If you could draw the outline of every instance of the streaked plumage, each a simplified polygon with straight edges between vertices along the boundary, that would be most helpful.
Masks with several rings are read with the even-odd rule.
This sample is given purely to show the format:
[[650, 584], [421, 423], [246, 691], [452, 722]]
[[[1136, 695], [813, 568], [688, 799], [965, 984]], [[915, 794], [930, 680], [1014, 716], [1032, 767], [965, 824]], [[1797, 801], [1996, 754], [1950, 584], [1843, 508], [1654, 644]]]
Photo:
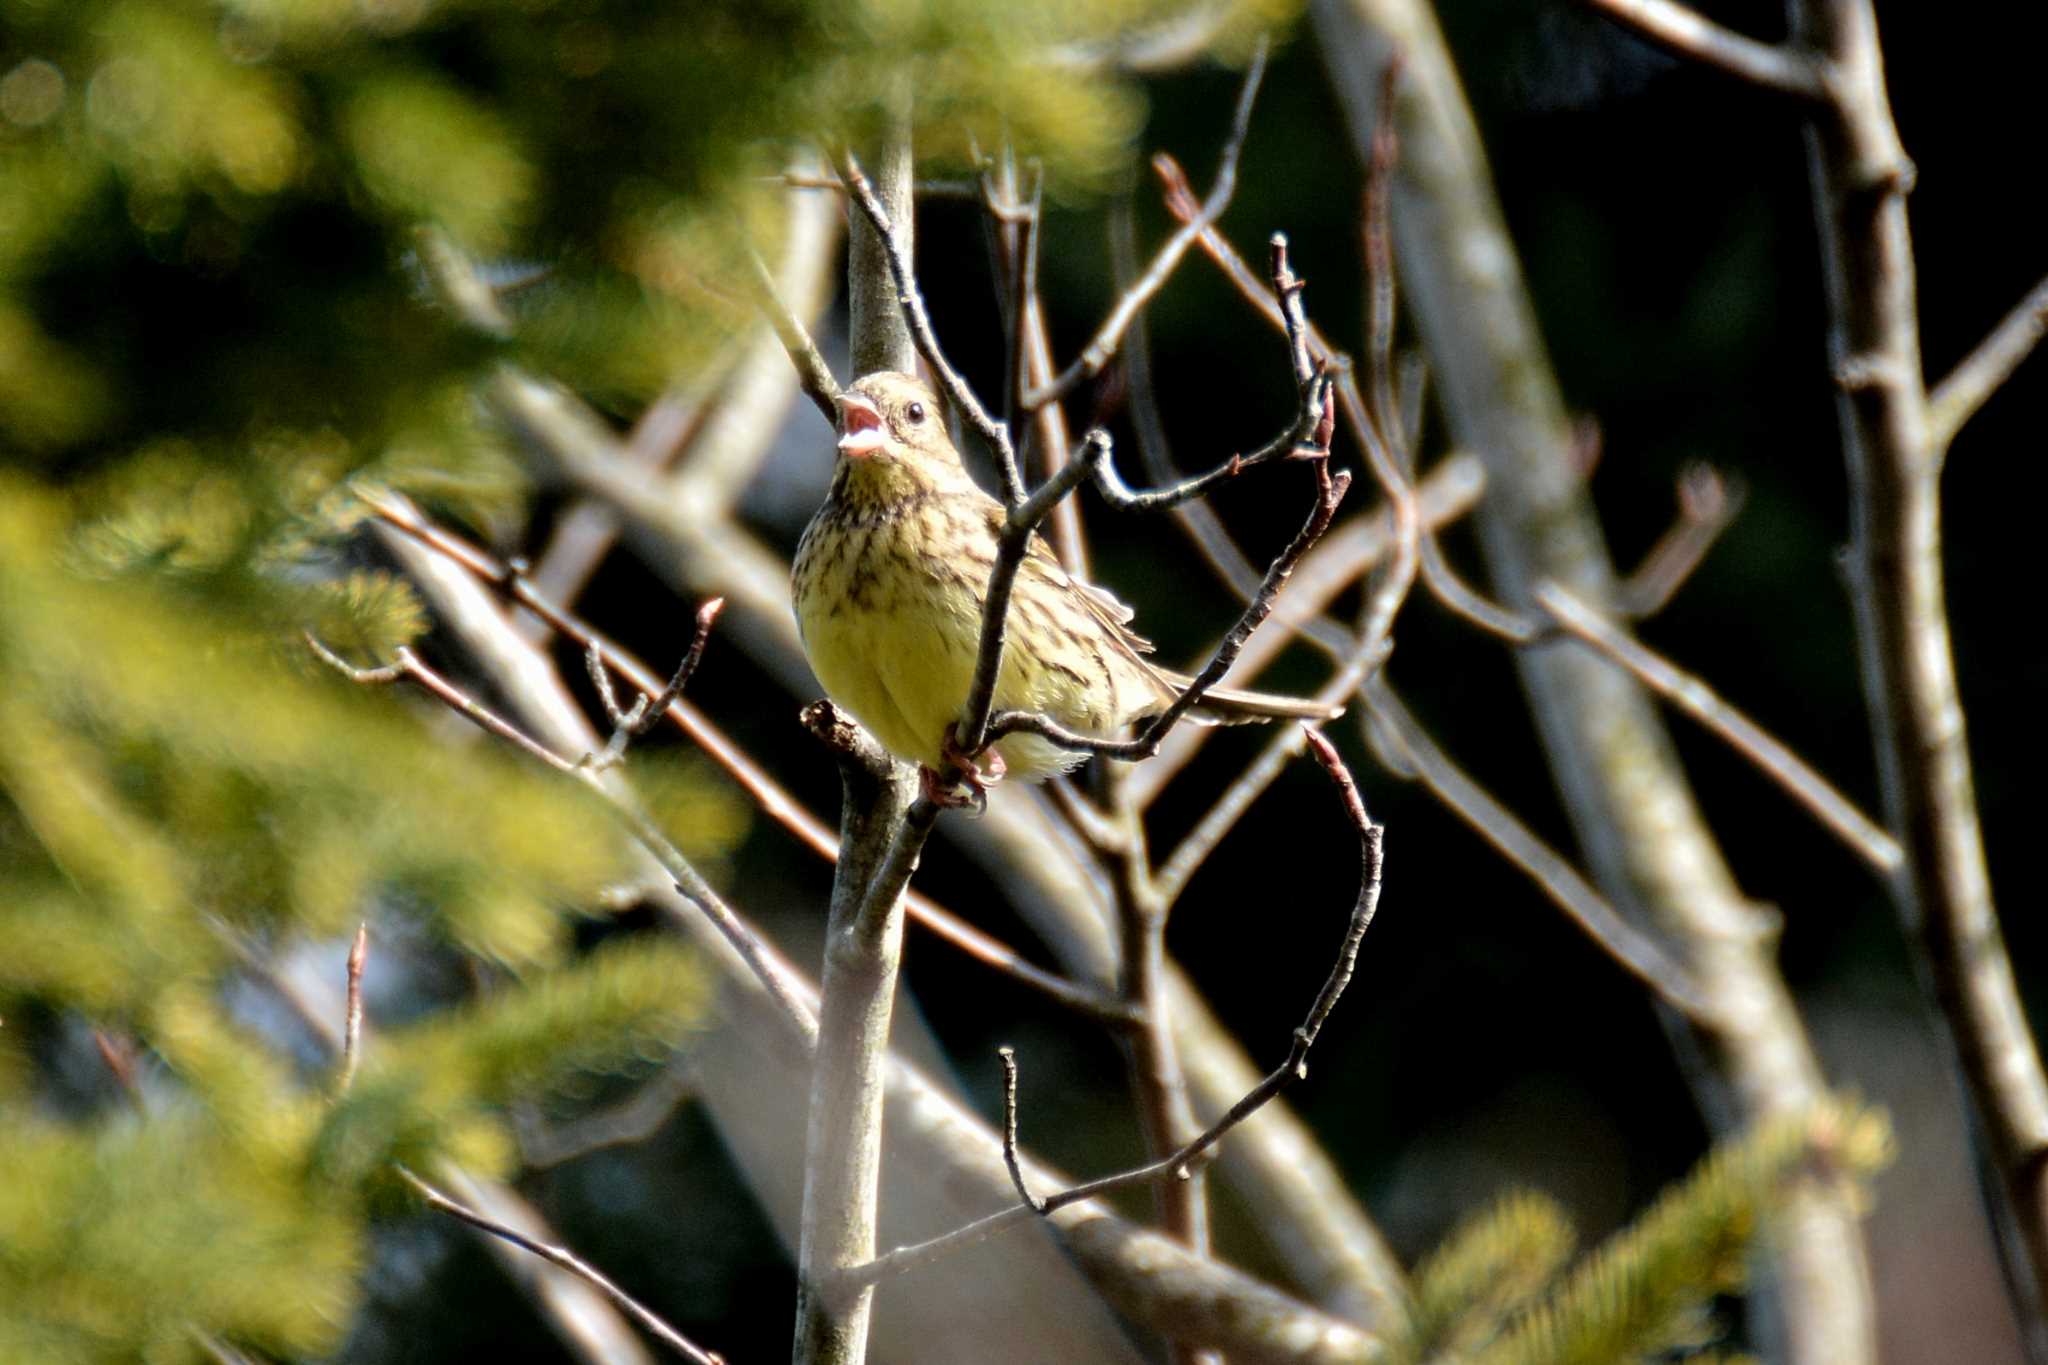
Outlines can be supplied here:
[[[1004, 507], [970, 480], [943, 424], [939, 402], [925, 385], [908, 375], [884, 372], [868, 375], [849, 388], [842, 403], [840, 456], [828, 498], [803, 534], [794, 565], [793, 594], [800, 634], [813, 669], [833, 700], [851, 712], [894, 754], [934, 770], [943, 764], [942, 746], [967, 699], [979, 646], [983, 600], [1005, 518]], [[1075, 731], [1105, 737], [1169, 705], [1188, 680], [1146, 661], [1152, 645], [1129, 629], [1130, 611], [1108, 593], [1068, 576], [1042, 540], [1034, 538], [1013, 590], [996, 708], [1040, 712]], [[1210, 721], [1329, 717], [1332, 712], [1315, 704], [1255, 693], [1224, 691], [1207, 696], [1196, 715]], [[1068, 769], [1085, 757], [1030, 735], [1011, 735], [997, 746], [1009, 774], [1030, 780]]]

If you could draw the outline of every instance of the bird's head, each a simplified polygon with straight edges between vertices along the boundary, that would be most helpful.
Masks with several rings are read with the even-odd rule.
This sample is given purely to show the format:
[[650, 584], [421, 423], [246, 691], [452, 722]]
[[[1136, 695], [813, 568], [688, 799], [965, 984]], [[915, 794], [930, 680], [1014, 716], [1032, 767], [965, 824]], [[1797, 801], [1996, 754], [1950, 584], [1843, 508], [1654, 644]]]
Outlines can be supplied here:
[[949, 435], [938, 399], [924, 383], [910, 375], [894, 372], [875, 372], [863, 377], [841, 393], [839, 427], [840, 477], [847, 487], [872, 496], [891, 497], [968, 483], [958, 452]]

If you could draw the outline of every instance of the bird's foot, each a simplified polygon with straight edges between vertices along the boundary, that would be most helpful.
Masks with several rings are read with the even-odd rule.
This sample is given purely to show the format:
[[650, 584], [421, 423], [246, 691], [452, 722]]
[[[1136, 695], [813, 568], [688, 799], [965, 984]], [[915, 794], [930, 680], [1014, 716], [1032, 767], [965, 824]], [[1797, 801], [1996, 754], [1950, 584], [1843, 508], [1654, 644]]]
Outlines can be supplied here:
[[1003, 779], [1008, 769], [1001, 752], [992, 748], [984, 751], [981, 764], [962, 751], [949, 727], [941, 742], [941, 758], [961, 775], [954, 782], [943, 782], [938, 772], [928, 767], [920, 769], [922, 790], [926, 799], [943, 808], [972, 808], [979, 812], [985, 810], [988, 791]]

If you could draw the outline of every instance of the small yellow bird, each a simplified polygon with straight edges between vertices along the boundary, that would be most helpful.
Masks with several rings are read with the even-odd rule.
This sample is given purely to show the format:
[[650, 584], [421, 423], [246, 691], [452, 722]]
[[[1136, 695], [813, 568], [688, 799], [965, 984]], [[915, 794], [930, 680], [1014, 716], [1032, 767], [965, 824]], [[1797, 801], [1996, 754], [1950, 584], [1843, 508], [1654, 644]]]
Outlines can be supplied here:
[[[1006, 773], [1031, 781], [1068, 770], [1087, 757], [1035, 735], [1014, 733], [998, 742], [979, 772], [956, 751], [952, 731], [966, 703], [977, 663], [984, 598], [1006, 519], [1005, 507], [972, 482], [944, 425], [938, 400], [918, 378], [877, 371], [842, 393], [838, 461], [828, 498], [804, 531], [792, 569], [795, 613], [809, 663], [832, 699], [852, 713], [891, 753], [924, 767], [926, 793], [938, 796], [934, 774], [949, 761], [961, 764], [977, 794]], [[1152, 645], [1127, 627], [1132, 611], [1106, 592], [1067, 575], [1042, 539], [1034, 537], [1015, 581], [994, 708], [1041, 713], [1075, 733], [1106, 737], [1169, 706], [1192, 680], [1146, 661]], [[1322, 722], [1343, 709], [1254, 692], [1215, 688], [1189, 716], [1208, 724], [1289, 718]]]

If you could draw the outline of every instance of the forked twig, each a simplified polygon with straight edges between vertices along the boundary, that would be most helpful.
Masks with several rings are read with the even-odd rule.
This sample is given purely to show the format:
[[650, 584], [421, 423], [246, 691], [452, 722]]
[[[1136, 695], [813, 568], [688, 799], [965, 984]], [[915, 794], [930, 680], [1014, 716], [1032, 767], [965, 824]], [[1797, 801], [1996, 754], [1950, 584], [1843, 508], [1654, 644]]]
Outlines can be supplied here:
[[724, 598], [714, 597], [705, 600], [698, 608], [692, 642], [665, 688], [651, 697], [643, 692], [637, 697], [630, 711], [622, 711], [617, 702], [602, 650], [594, 642], [586, 647], [586, 666], [605, 711], [614, 728], [604, 749], [579, 761], [600, 772], [619, 763], [632, 739], [644, 735], [667, 714], [696, 670], [717, 619], [724, 606]]
[[1236, 1127], [1292, 1083], [1306, 1075], [1306, 1057], [1353, 976], [1360, 946], [1377, 910], [1381, 886], [1382, 828], [1369, 819], [1352, 777], [1333, 746], [1312, 730], [1305, 730], [1312, 753], [1338, 789], [1348, 818], [1360, 837], [1361, 885], [1334, 963], [1302, 1023], [1294, 1031], [1286, 1058], [1213, 1124], [1174, 1152], [1138, 1167], [1084, 1183], [1031, 1202], [1027, 1195], [1017, 1204], [930, 1240], [890, 1251], [871, 1262], [844, 1273], [841, 1292], [868, 1286], [926, 1265], [1027, 1220], [1112, 1191], [1162, 1179], [1181, 1179]]
[[1022, 406], [1028, 413], [1066, 396], [1080, 383], [1097, 374], [1113, 359], [1123, 335], [1148, 302], [1158, 293], [1201, 232], [1216, 222], [1227, 209], [1235, 187], [1238, 164], [1267, 61], [1268, 43], [1262, 36], [1247, 69], [1211, 190], [1191, 222], [1183, 225], [1160, 248], [1142, 274], [1121, 292], [1110, 312], [1077, 359], [1047, 383], [1021, 393]]
[[1018, 1071], [1014, 1049], [1005, 1045], [997, 1050], [1004, 1074], [1003, 1111], [1003, 1154], [1012, 1182], [1021, 1202], [1037, 1212], [1045, 1213], [1044, 1203], [1031, 1194], [1024, 1176], [1018, 1151]]

